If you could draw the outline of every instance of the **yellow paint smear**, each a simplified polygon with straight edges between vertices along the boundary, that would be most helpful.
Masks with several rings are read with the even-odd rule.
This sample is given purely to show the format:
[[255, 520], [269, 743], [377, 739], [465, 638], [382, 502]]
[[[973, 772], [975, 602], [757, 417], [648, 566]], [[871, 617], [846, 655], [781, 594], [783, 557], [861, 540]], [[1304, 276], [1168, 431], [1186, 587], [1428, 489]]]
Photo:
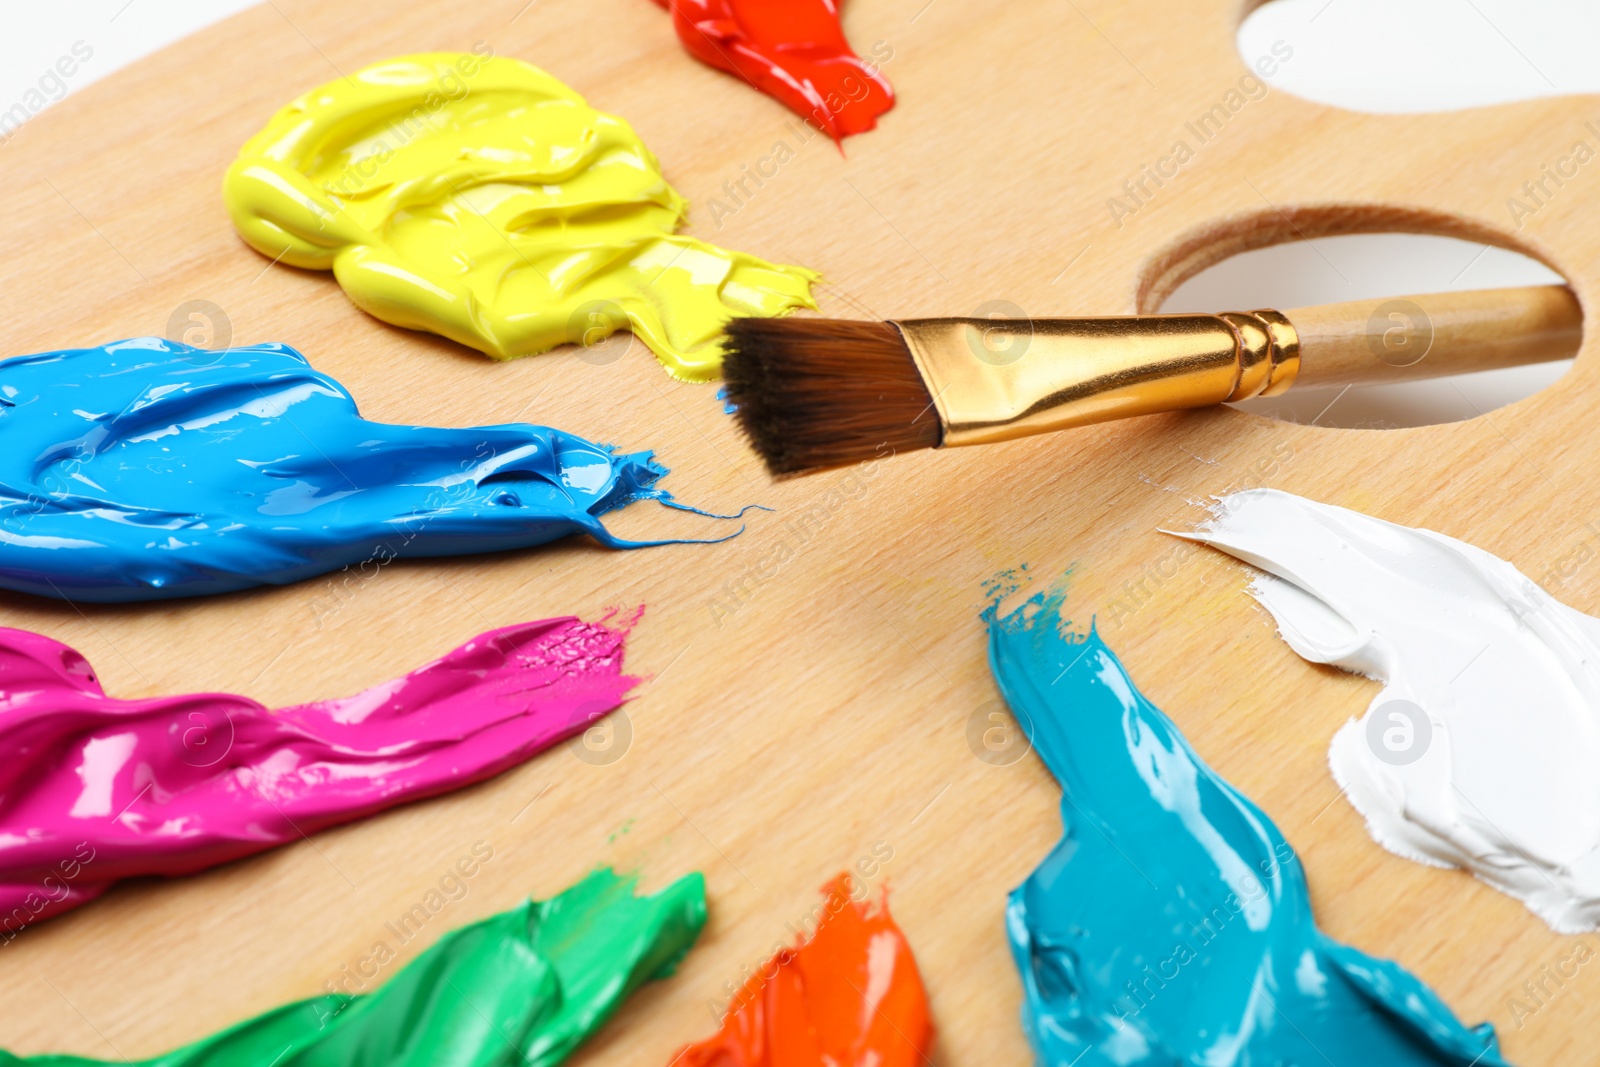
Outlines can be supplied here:
[[686, 221], [687, 203], [665, 180], [658, 161], [624, 120], [593, 110], [574, 90], [528, 63], [490, 55], [430, 53], [392, 59], [316, 88], [280, 111], [246, 144], [224, 179], [224, 199], [237, 228], [250, 246], [273, 260], [301, 268], [331, 270], [354, 304], [388, 324], [438, 333], [501, 360], [543, 352], [568, 342], [593, 344], [620, 328], [632, 329], [676, 378], [707, 381], [720, 373], [722, 328], [732, 316], [776, 316], [813, 304], [815, 273], [720, 248], [674, 232]]

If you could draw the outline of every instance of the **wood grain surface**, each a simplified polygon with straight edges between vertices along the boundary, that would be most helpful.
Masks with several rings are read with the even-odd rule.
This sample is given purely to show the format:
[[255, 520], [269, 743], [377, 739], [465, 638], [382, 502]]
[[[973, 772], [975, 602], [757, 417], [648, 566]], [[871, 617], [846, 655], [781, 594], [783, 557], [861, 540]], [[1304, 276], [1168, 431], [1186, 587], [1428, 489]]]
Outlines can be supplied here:
[[[493, 781], [184, 881], [131, 884], [0, 949], [0, 1047], [145, 1057], [336, 981], [479, 840], [495, 856], [401, 953], [407, 960], [446, 929], [565, 887], [598, 862], [639, 869], [650, 887], [697, 868], [708, 876], [712, 921], [676, 977], [643, 990], [573, 1062], [665, 1065], [679, 1044], [711, 1032], [715, 1006], [808, 912], [825, 880], [883, 843], [894, 855], [881, 871], [930, 989], [942, 1064], [1026, 1063], [1017, 983], [1002, 927], [1005, 898], [1059, 837], [1058, 789], [1033, 756], [1002, 767], [975, 758], [967, 728], [995, 707], [979, 616], [985, 579], [1026, 561], [1040, 583], [1070, 571], [1072, 617], [1098, 625], [1141, 685], [1217, 768], [1276, 818], [1304, 861], [1321, 923], [1332, 935], [1411, 967], [1469, 1021], [1493, 1020], [1517, 1063], [1591, 1064], [1600, 964], [1581, 971], [1518, 1026], [1510, 1000], [1575, 951], [1517, 903], [1458, 873], [1409, 864], [1375, 846], [1325, 769], [1330, 735], [1372, 697], [1375, 685], [1295, 658], [1245, 594], [1242, 567], [1156, 532], [1193, 521], [1206, 495], [1264, 484], [1464, 538], [1506, 558], [1580, 610], [1600, 611], [1600, 491], [1593, 473], [1600, 374], [1591, 345], [1551, 390], [1469, 422], [1389, 432], [1289, 425], [1229, 410], [1157, 417], [1004, 445], [896, 458], [867, 469], [772, 484], [708, 387], [673, 383], [626, 334], [581, 358], [569, 350], [501, 365], [445, 341], [388, 327], [355, 310], [329, 275], [272, 266], [236, 238], [218, 195], [224, 167], [273, 111], [310, 87], [398, 53], [489, 46], [543, 67], [636, 127], [695, 209], [689, 233], [824, 273], [823, 312], [840, 317], [965, 315], [1000, 300], [1035, 316], [1150, 311], [1182, 278], [1235, 251], [1288, 239], [1387, 228], [1463, 236], [1516, 248], [1563, 272], [1585, 304], [1600, 274], [1600, 168], [1586, 168], [1515, 231], [1505, 201], [1600, 122], [1596, 98], [1570, 98], [1441, 115], [1367, 116], [1315, 106], [1274, 91], [1226, 110], [1248, 69], [1234, 47], [1241, 0], [852, 0], [846, 30], [863, 52], [884, 41], [900, 106], [841, 153], [772, 101], [689, 59], [660, 9], [642, 0], [402, 0], [381, 4], [274, 0], [196, 35], [55, 105], [0, 148], [0, 303], [9, 355], [164, 332], [175, 307], [201, 299], [225, 309], [235, 343], [286, 341], [350, 387], [371, 419], [452, 425], [532, 420], [661, 455], [680, 498], [715, 510], [767, 504], [732, 543], [612, 553], [582, 540], [507, 556], [390, 564], [373, 576], [183, 603], [98, 608], [0, 596], [0, 623], [43, 631], [85, 651], [114, 695], [240, 690], [273, 705], [354, 691], [423, 663], [479, 631], [521, 620], [646, 603], [627, 663], [652, 678], [625, 709], [632, 742], [614, 763], [591, 764], [562, 746]], [[1114, 222], [1107, 201], [1183, 138], [1195, 153], [1135, 211]], [[624, 534], [718, 533], [720, 526], [640, 504], [616, 518]], [[728, 214], [709, 206], [782, 141], [794, 155]], [[1203, 146], [1185, 127], [1220, 104], [1227, 117]]]

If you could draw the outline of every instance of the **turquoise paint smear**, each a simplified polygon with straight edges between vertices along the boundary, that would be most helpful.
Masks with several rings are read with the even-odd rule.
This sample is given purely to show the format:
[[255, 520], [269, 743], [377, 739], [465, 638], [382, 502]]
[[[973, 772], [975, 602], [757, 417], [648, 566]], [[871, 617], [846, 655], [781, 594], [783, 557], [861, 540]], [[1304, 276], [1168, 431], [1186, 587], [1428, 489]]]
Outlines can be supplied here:
[[631, 541], [610, 534], [601, 516], [644, 498], [701, 515], [655, 485], [667, 472], [646, 452], [626, 454], [555, 429], [525, 424], [453, 428], [393, 425], [362, 419], [351, 393], [288, 346], [273, 343], [210, 351], [151, 337], [0, 361], [0, 588], [72, 600], [122, 602], [229, 592], [265, 584], [282, 585], [349, 566], [374, 571], [396, 557], [447, 556], [524, 548], [583, 533], [614, 549], [688, 542], [677, 540]]
[[1081, 1067], [1355, 1067], [1440, 1064], [1504, 1067], [1492, 1026], [1465, 1027], [1432, 991], [1401, 967], [1333, 941], [1315, 927], [1302, 867], [1271, 819], [1200, 760], [1169, 718], [1138, 692], [1125, 669], [1092, 627], [1087, 637], [1063, 633], [1063, 594], [1055, 591], [1001, 616], [998, 600], [989, 610], [990, 663], [1005, 698], [1062, 789], [1063, 840], [1008, 901], [1007, 929], [1025, 989], [1024, 1022], [1041, 1064]]

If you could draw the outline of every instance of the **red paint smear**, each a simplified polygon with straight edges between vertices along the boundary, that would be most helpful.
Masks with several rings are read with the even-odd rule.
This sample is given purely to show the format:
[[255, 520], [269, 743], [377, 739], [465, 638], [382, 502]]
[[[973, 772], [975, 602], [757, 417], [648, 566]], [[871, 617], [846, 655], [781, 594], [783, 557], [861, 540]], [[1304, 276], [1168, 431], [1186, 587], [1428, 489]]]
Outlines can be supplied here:
[[843, 872], [826, 886], [825, 912], [812, 939], [769, 959], [735, 997], [718, 1035], [684, 1049], [673, 1059], [671, 1067], [910, 1067], [928, 1062], [934, 1040], [925, 991], [907, 940], [888, 914], [887, 896], [874, 913], [866, 903], [850, 900], [851, 875]]
[[841, 28], [837, 0], [655, 0], [671, 11], [678, 36], [693, 55], [712, 67], [736, 74], [818, 126], [835, 140], [875, 128], [878, 117], [894, 107], [894, 90], [875, 65], [870, 67], [853, 52]]

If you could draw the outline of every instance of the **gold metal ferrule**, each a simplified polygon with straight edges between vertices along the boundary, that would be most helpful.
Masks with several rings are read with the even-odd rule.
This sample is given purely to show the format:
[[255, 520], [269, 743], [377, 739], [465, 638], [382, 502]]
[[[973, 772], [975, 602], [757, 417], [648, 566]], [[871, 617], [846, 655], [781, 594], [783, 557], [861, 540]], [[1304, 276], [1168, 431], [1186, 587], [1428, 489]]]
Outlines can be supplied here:
[[895, 321], [931, 393], [943, 427], [942, 447], [981, 444], [1133, 416], [1206, 406], [1257, 396], [1276, 396], [1290, 387], [1299, 369], [1299, 337], [1287, 318], [1274, 310], [1212, 315], [1194, 314], [1047, 320], [983, 319], [936, 319]]

